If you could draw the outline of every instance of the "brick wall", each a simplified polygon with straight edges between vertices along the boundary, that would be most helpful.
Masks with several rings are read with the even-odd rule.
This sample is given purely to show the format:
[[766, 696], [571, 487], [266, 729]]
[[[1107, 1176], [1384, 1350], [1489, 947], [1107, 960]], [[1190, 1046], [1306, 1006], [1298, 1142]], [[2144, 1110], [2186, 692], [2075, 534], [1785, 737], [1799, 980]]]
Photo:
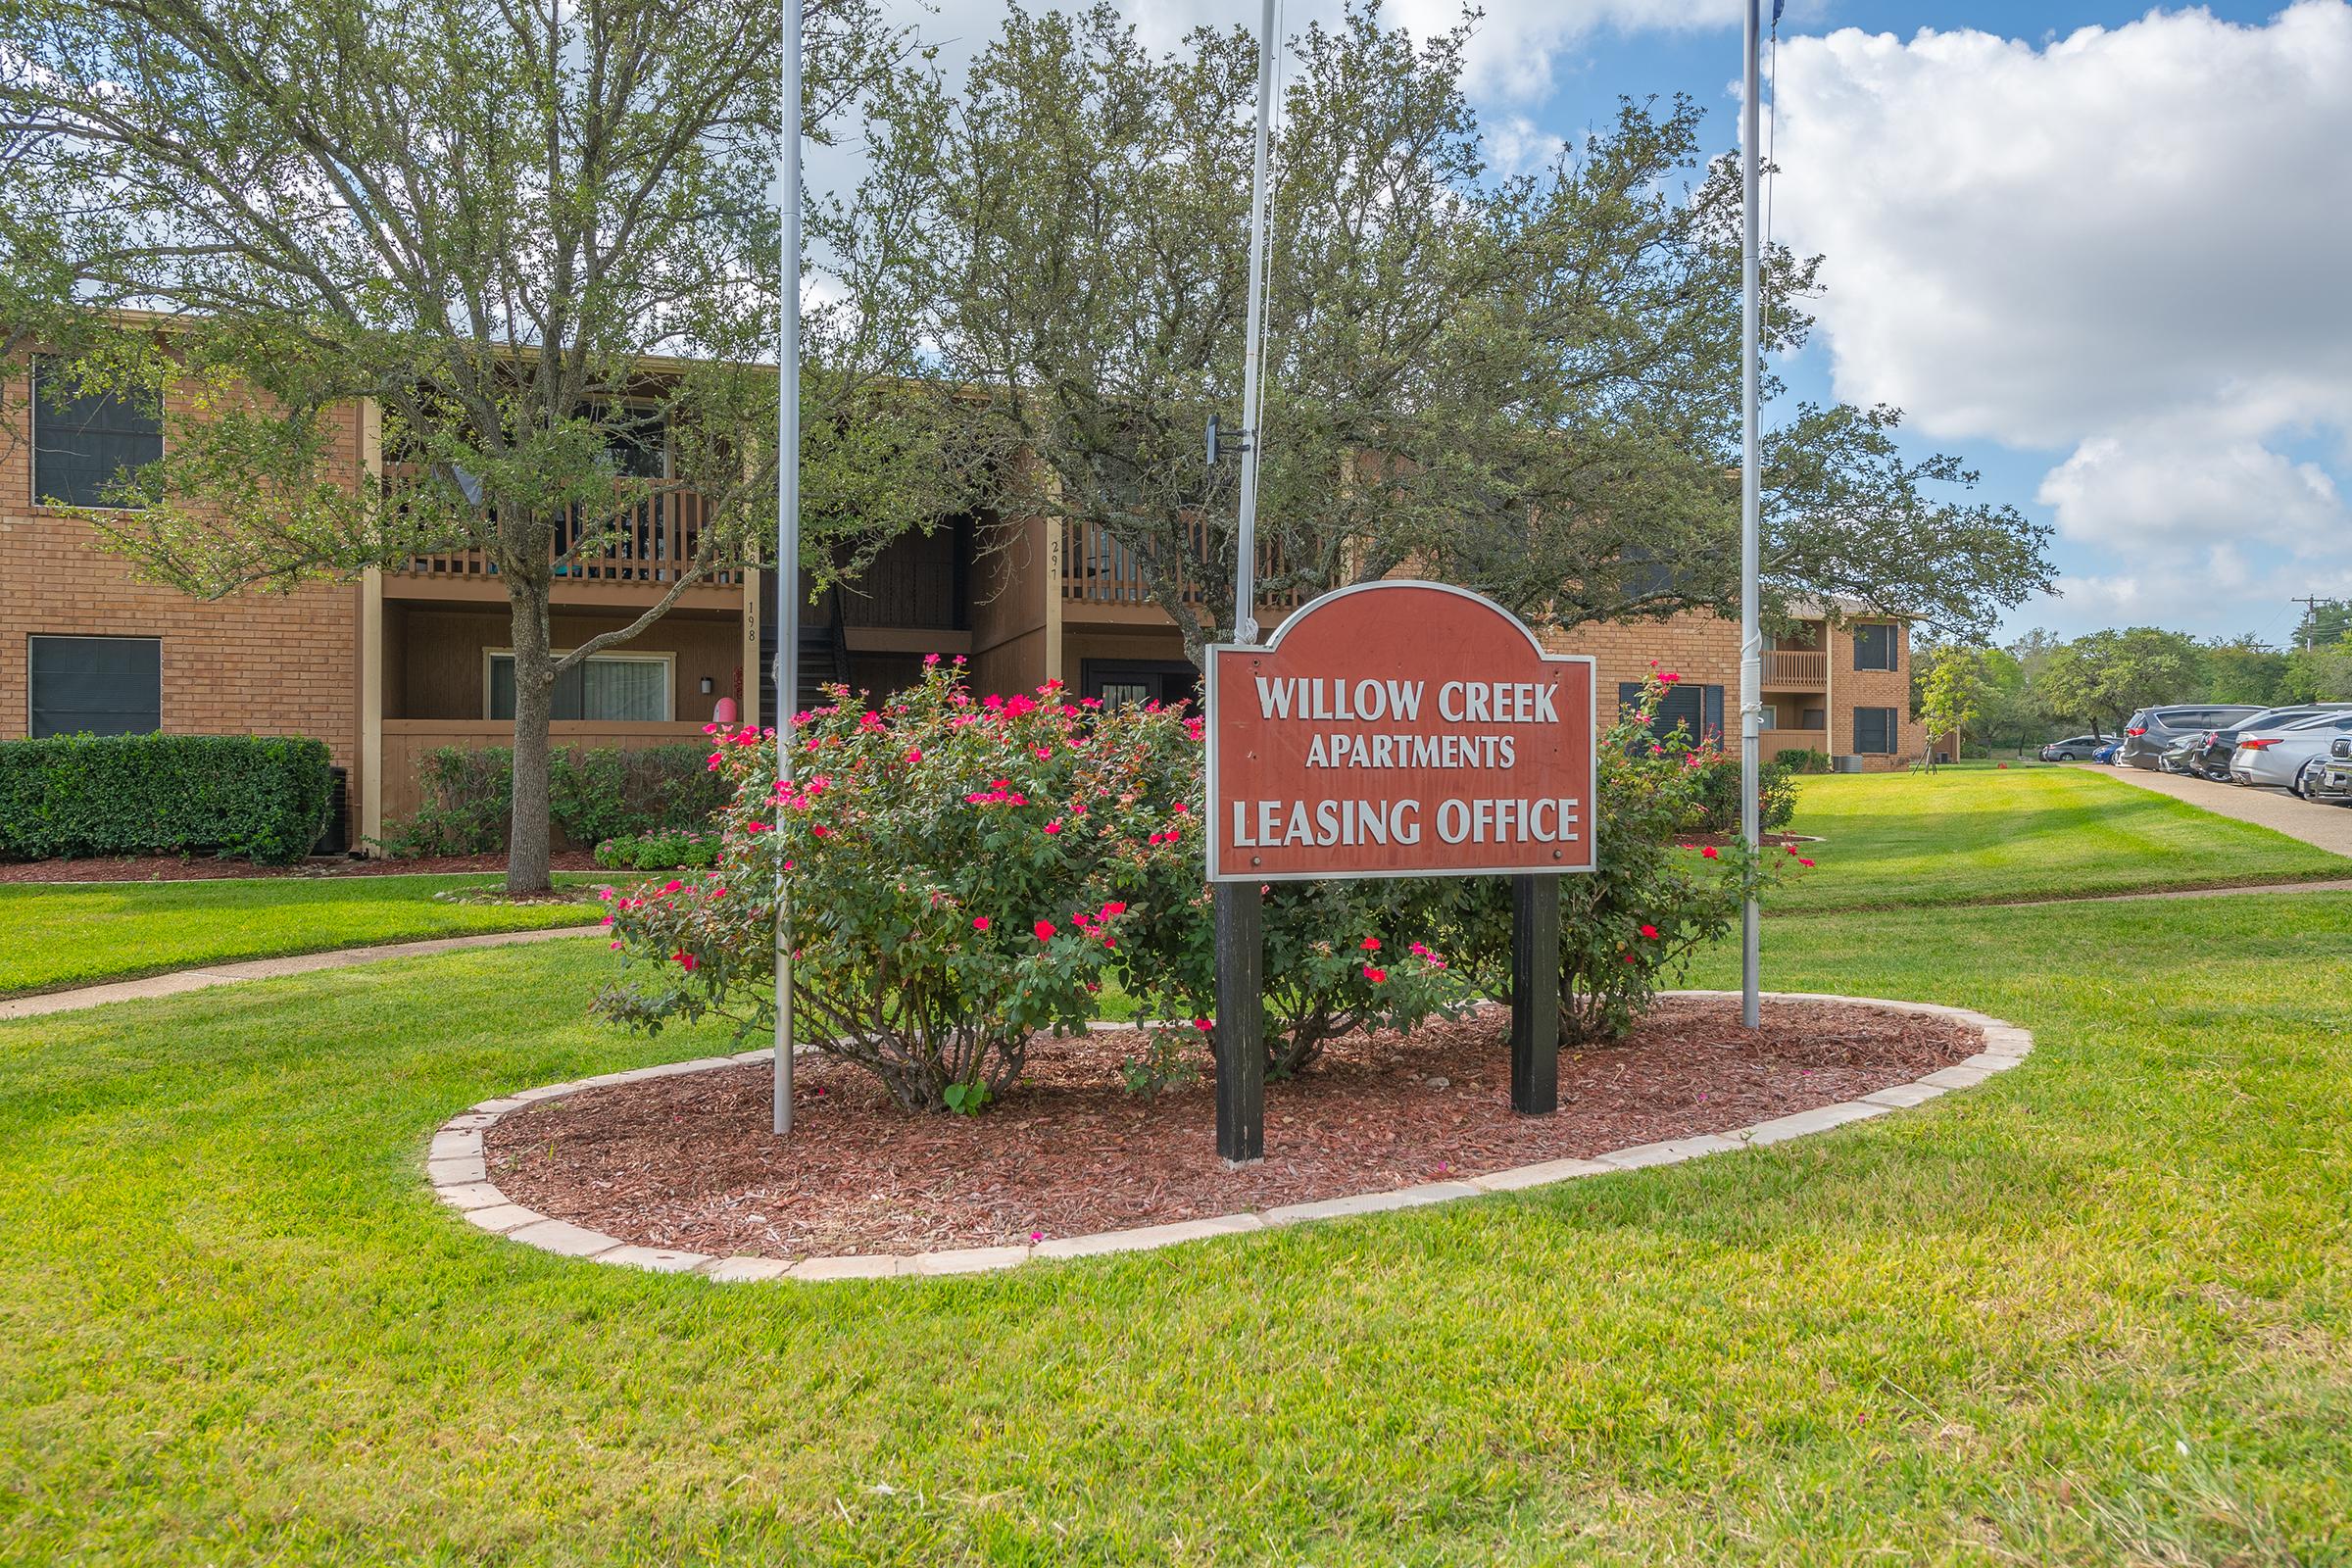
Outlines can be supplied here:
[[[358, 746], [358, 586], [315, 584], [289, 594], [248, 593], [216, 603], [200, 603], [174, 590], [135, 579], [127, 564], [106, 551], [92, 527], [34, 504], [28, 406], [30, 378], [21, 374], [0, 385], [7, 406], [0, 426], [0, 579], [8, 586], [0, 601], [0, 739], [24, 737], [29, 721], [28, 638], [37, 634], [148, 636], [161, 639], [162, 727], [171, 733], [305, 735], [326, 741], [338, 765], [354, 766]], [[338, 436], [338, 460], [359, 470], [359, 421], [355, 411]]]
[[1550, 652], [1591, 655], [1594, 658], [1599, 723], [1604, 727], [1616, 720], [1619, 686], [1645, 679], [1655, 660], [1659, 671], [1677, 673], [1686, 684], [1721, 686], [1727, 743], [1738, 746], [1740, 682], [1740, 630], [1737, 623], [1706, 612], [1686, 612], [1663, 621], [1589, 623], [1564, 632], [1546, 633], [1542, 640]]
[[1854, 666], [1854, 643], [1849, 624], [1834, 627], [1828, 633], [1830, 751], [1836, 756], [1853, 755], [1853, 712], [1856, 708], [1892, 708], [1896, 716], [1895, 749], [1892, 754], [1865, 756], [1860, 760], [1864, 771], [1880, 771], [1902, 768], [1921, 756], [1926, 738], [1924, 727], [1910, 713], [1910, 655], [1906, 628], [1898, 623], [1894, 639], [1895, 668], [1890, 671], [1857, 670]]

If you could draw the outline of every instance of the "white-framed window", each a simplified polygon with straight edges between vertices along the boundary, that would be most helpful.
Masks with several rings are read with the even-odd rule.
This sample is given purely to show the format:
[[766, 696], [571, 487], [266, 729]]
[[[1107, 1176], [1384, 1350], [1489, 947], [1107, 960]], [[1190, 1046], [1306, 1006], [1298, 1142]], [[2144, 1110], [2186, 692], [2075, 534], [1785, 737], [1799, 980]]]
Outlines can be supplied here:
[[[558, 677], [552, 693], [551, 718], [612, 722], [665, 722], [671, 720], [674, 655], [656, 653], [615, 653], [592, 655]], [[513, 719], [515, 706], [514, 662], [512, 650], [485, 650], [485, 716], [492, 719]]]

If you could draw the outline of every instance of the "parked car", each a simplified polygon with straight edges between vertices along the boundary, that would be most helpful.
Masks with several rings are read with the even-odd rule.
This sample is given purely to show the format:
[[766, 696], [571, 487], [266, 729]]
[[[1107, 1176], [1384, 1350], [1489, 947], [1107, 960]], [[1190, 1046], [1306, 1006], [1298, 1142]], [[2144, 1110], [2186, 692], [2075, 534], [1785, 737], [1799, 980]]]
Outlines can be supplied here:
[[2125, 727], [2123, 746], [2117, 757], [2118, 763], [2156, 771], [2164, 755], [2187, 733], [2219, 730], [2263, 710], [2256, 706], [2223, 706], [2202, 705], [2143, 709], [2133, 713]]
[[2271, 708], [2230, 726], [2207, 732], [2196, 765], [2190, 770], [2219, 782], [2231, 782], [2230, 760], [2241, 733], [2260, 733], [2288, 728], [2307, 720], [2333, 712], [2352, 711], [2352, 703], [2307, 703]]
[[2330, 742], [2328, 754], [2306, 764], [2304, 795], [2307, 799], [2352, 808], [2352, 738], [2340, 737]]
[[2332, 742], [2339, 737], [2352, 735], [2352, 710], [2326, 714], [2285, 728], [2242, 731], [2230, 761], [2230, 774], [2234, 782], [2249, 786], [2300, 789], [2304, 764], [2315, 758], [2329, 755]]
[[2158, 770], [2166, 773], [2203, 777], [2201, 759], [2213, 731], [2190, 731], [2169, 746], [2158, 759]]
[[2044, 761], [2071, 761], [2092, 758], [2095, 751], [2105, 743], [2105, 737], [2082, 735], [2051, 742], [2041, 748], [2038, 755]]
[[2091, 759], [2095, 763], [2114, 764], [2124, 743], [2120, 737], [2105, 742], [2092, 753]]

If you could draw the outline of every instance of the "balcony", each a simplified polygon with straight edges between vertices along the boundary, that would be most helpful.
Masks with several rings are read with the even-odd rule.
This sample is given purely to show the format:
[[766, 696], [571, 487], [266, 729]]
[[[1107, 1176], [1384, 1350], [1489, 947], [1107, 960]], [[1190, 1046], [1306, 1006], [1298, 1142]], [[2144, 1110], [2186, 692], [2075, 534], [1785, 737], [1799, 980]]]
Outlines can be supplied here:
[[[1100, 524], [1066, 520], [1060, 523], [1060, 591], [1066, 617], [1076, 611], [1078, 618], [1167, 623], [1146, 582], [1142, 564], [1135, 552], [1113, 540]], [[1278, 617], [1298, 607], [1305, 597], [1295, 591], [1260, 594], [1259, 607]], [[1278, 557], [1261, 545], [1259, 573], [1270, 576], [1278, 569]], [[1196, 552], [1206, 550], [1205, 525], [1195, 524], [1193, 546]], [[1190, 606], [1203, 603], [1199, 585], [1188, 585], [1184, 598]]]
[[1762, 760], [1769, 761], [1784, 753], [1808, 750], [1828, 753], [1828, 732], [1818, 729], [1768, 729], [1761, 732], [1759, 739], [1759, 753]]
[[[677, 492], [650, 495], [619, 517], [592, 549], [578, 550], [579, 533], [573, 524], [559, 525], [553, 545], [553, 601], [560, 605], [645, 606], [666, 592], [693, 560], [705, 525], [706, 502], [695, 494]], [[485, 550], [469, 549], [416, 557], [384, 574], [385, 594], [392, 598], [504, 601], [497, 565]], [[743, 573], [732, 569], [709, 574], [680, 596], [680, 608], [735, 608], [740, 602]]]
[[1827, 653], [1821, 649], [1809, 650], [1767, 650], [1763, 656], [1762, 685], [1767, 688], [1826, 691], [1828, 672]]

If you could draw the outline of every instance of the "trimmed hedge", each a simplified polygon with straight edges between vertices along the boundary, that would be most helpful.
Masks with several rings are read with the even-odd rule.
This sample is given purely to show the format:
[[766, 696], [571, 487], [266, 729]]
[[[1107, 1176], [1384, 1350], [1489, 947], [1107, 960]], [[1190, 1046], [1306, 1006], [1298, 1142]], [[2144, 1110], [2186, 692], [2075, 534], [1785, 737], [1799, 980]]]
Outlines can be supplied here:
[[209, 854], [269, 863], [288, 863], [306, 856], [325, 828], [332, 795], [328, 748], [318, 740], [275, 737], [157, 735], [78, 735], [0, 742], [0, 858], [16, 860], [115, 856]]

